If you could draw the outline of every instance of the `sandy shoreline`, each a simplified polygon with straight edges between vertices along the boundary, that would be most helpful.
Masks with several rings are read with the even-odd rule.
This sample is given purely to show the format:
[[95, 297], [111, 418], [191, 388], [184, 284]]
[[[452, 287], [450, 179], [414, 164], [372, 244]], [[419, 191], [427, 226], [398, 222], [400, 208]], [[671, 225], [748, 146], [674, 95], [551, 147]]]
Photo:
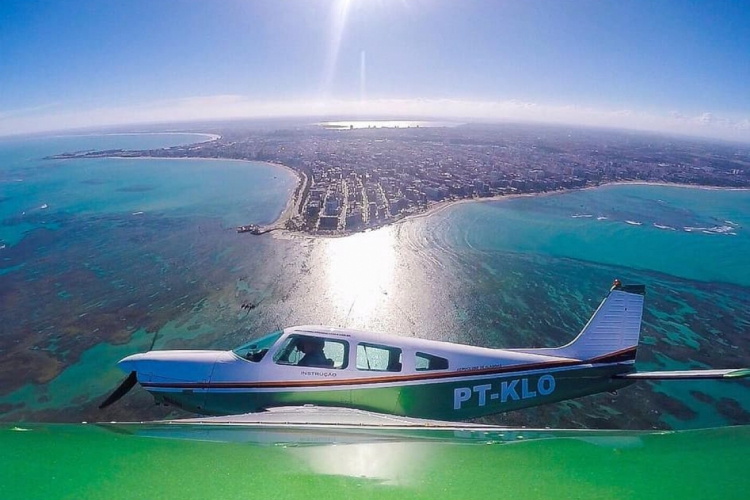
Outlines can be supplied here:
[[590, 189], [613, 185], [639, 185], [669, 187], [696, 189], [723, 191], [750, 191], [750, 188], [736, 187], [726, 187], [718, 186], [700, 185], [680, 183], [674, 183], [655, 181], [614, 181], [594, 186], [590, 186], [580, 189]]
[[376, 225], [367, 227], [354, 231], [347, 231], [339, 233], [311, 233], [299, 231], [290, 231], [286, 230], [275, 236], [304, 236], [316, 238], [334, 238], [343, 237], [372, 230], [376, 230], [387, 226], [401, 223], [410, 220], [432, 216], [450, 207], [466, 203], [488, 202], [526, 198], [561, 195], [578, 191], [595, 189], [608, 186], [627, 185], [635, 185], [669, 187], [723, 191], [750, 191], [750, 188], [739, 188], [672, 183], [653, 181], [614, 181], [595, 185], [572, 189], [562, 189], [553, 191], [499, 195], [477, 198], [464, 198], [452, 200], [443, 200], [429, 205], [424, 211], [388, 220]]
[[192, 135], [205, 136], [206, 140], [199, 141], [189, 144], [202, 144], [206, 142], [210, 142], [219, 139], [223, 136], [217, 134], [202, 132], [125, 132], [121, 133], [97, 133], [75, 134], [55, 134], [48, 137], [54, 138], [77, 137], [100, 137], [123, 136], [134, 136], [157, 135]]
[[304, 181], [303, 174], [288, 166], [278, 162], [223, 158], [137, 156], [130, 157], [118, 156], [108, 156], [104, 158], [136, 160], [142, 159], [149, 160], [188, 160], [195, 161], [200, 160], [251, 163], [259, 163], [281, 168], [293, 174], [297, 179], [297, 184], [292, 195], [288, 198], [284, 208], [273, 222], [264, 226], [268, 229], [281, 229], [274, 235], [278, 237], [303, 236], [319, 238], [338, 238], [377, 229], [409, 220], [428, 217], [440, 212], [451, 206], [467, 203], [499, 201], [533, 197], [560, 195], [577, 191], [595, 189], [608, 186], [629, 185], [654, 186], [723, 191], [750, 191], [750, 188], [725, 187], [654, 181], [615, 181], [572, 189], [562, 189], [553, 191], [499, 195], [487, 197], [467, 198], [444, 200], [431, 204], [423, 211], [387, 220], [375, 225], [366, 227], [353, 231], [346, 231], [338, 233], [314, 233], [290, 230], [285, 229], [286, 222], [293, 217], [297, 207], [297, 201], [295, 195]]
[[640, 181], [614, 181], [595, 185], [572, 189], [564, 189], [544, 192], [501, 195], [479, 198], [467, 198], [455, 200], [445, 200], [428, 207], [426, 211], [405, 218], [411, 218], [428, 216], [443, 210], [449, 206], [462, 203], [494, 201], [516, 199], [520, 198], [559, 195], [585, 190], [592, 190], [608, 186], [633, 185], [670, 187], [707, 190], [724, 191], [750, 191], [750, 188], [740, 188], [698, 185], [679, 183]]

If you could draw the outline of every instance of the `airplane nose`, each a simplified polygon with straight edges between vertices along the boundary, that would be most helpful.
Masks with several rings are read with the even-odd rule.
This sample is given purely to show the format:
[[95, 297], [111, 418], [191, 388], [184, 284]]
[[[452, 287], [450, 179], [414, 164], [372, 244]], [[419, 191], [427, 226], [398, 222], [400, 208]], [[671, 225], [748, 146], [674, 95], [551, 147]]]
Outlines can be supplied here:
[[176, 350], [174, 351], [152, 351], [145, 353], [135, 354], [122, 359], [118, 364], [119, 368], [127, 373], [136, 372], [138, 381], [142, 383], [192, 382], [197, 383], [209, 383], [214, 365], [223, 352], [217, 351]]
[[138, 361], [142, 358], [142, 354], [135, 354], [126, 357], [120, 360], [117, 364], [118, 368], [124, 372], [129, 373], [137, 370]]
[[227, 353], [223, 351], [151, 351], [128, 356], [117, 363], [118, 367], [128, 374], [127, 378], [120, 384], [98, 408], [102, 409], [108, 407], [120, 399], [132, 389], [137, 383], [146, 384], [164, 385], [175, 384], [196, 384], [209, 383], [215, 365], [218, 360], [228, 357], [231, 352]]

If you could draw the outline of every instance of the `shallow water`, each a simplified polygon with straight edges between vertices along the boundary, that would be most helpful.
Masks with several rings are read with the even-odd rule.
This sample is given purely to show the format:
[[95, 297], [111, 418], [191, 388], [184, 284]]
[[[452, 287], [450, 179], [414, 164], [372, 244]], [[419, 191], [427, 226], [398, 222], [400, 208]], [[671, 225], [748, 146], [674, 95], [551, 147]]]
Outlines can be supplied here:
[[[18, 244], [29, 231], [40, 228], [56, 228], [61, 218], [115, 215], [126, 217], [153, 214], [164, 217], [212, 217], [227, 226], [251, 223], [268, 224], [277, 218], [296, 186], [296, 176], [287, 170], [262, 163], [219, 160], [122, 159], [106, 158], [54, 160], [43, 160], [44, 156], [85, 146], [97, 146], [93, 138], [72, 137], [53, 140], [55, 151], [50, 144], [27, 141], [21, 148], [15, 143], [0, 143], [0, 184], [4, 187], [0, 207], [0, 242], [9, 246]], [[122, 139], [124, 145], [137, 146], [136, 136], [105, 136], [105, 142], [113, 147]], [[165, 145], [166, 139], [163, 135], [146, 136], [146, 147]], [[188, 136], [194, 141], [202, 136]], [[171, 139], [181, 139], [180, 134]]]
[[[8, 326], [0, 338], [0, 420], [13, 421], [139, 420], [166, 416], [171, 409], [154, 407], [149, 395], [137, 389], [105, 413], [95, 407], [123, 376], [114, 365], [123, 356], [148, 349], [153, 341], [156, 348], [231, 348], [260, 333], [295, 324], [329, 324], [496, 347], [556, 346], [572, 340], [601, 300], [615, 277], [648, 285], [639, 365], [644, 369], [749, 366], [749, 268], [750, 193], [653, 186], [611, 186], [565, 194], [455, 205], [432, 215], [344, 238], [254, 236], [234, 233], [232, 224], [271, 222], [283, 208], [297, 181], [286, 169], [255, 163], [181, 160], [39, 160], [44, 155], [70, 150], [55, 142], [44, 146], [45, 153], [0, 163], [5, 180], [21, 174], [28, 186], [0, 204], [6, 248], [0, 249], [0, 289], [2, 317]], [[738, 382], [643, 383], [623, 390], [618, 396], [602, 395], [490, 418], [508, 425], [610, 428], [689, 428], [750, 422], [750, 384]], [[242, 304], [258, 306], [249, 312]]]

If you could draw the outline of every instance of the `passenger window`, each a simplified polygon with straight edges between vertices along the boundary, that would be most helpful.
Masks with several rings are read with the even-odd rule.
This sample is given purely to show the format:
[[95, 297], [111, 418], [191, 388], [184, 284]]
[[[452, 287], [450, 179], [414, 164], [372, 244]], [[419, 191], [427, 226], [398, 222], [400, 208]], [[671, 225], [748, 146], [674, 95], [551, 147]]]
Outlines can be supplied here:
[[348, 343], [344, 341], [333, 340], [325, 338], [303, 335], [291, 335], [279, 350], [274, 357], [274, 361], [278, 364], [309, 367], [341, 369], [346, 368], [347, 364]]
[[416, 371], [441, 370], [448, 369], [449, 367], [447, 359], [433, 355], [420, 352], [416, 352]]
[[357, 346], [356, 366], [360, 370], [396, 372], [400, 372], [402, 368], [402, 353], [401, 349], [393, 347], [362, 343]]

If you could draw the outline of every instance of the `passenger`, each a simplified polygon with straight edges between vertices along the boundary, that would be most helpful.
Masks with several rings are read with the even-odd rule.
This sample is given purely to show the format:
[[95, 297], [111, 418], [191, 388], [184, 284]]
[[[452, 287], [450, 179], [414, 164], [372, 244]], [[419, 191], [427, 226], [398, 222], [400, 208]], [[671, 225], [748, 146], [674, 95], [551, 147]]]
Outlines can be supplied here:
[[393, 372], [400, 372], [402, 369], [402, 364], [400, 360], [401, 356], [400, 354], [400, 350], [395, 351], [391, 350], [389, 354], [389, 361], [387, 366], [386, 371]]
[[324, 343], [322, 340], [314, 338], [303, 338], [299, 340], [298, 349], [305, 354], [298, 363], [298, 366], [317, 367], [331, 367], [332, 365], [331, 361], [327, 359], [323, 351]]

